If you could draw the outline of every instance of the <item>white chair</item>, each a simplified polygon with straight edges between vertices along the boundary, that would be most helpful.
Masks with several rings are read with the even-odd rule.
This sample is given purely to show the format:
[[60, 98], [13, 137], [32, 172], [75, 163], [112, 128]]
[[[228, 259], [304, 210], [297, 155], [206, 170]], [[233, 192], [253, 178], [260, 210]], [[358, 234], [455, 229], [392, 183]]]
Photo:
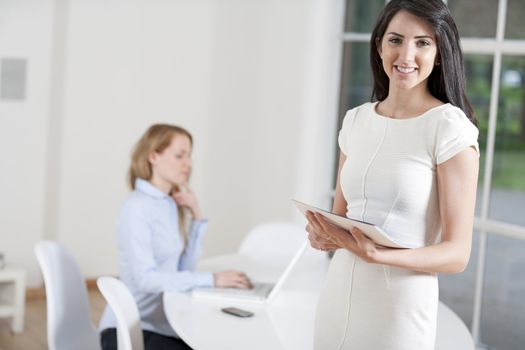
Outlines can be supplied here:
[[435, 350], [475, 350], [475, 344], [471, 335], [468, 329], [458, 315], [442, 302], [440, 300], [438, 307], [437, 329]]
[[84, 279], [75, 258], [63, 247], [56, 242], [48, 241], [40, 241], [35, 248], [35, 252], [43, 274], [46, 292], [47, 312], [47, 329], [48, 345], [50, 350], [68, 350], [72, 349], [85, 350], [101, 350], [99, 335], [90, 321], [88, 297]]
[[266, 264], [271, 263], [277, 265], [286, 265], [306, 240], [307, 234], [303, 226], [290, 222], [272, 222], [257, 226], [250, 231], [245, 237], [241, 243], [238, 253], [242, 255], [251, 257], [256, 261], [262, 261]]
[[143, 334], [140, 323], [140, 318], [138, 308], [132, 295], [126, 286], [118, 279], [111, 277], [101, 277], [97, 279], [98, 287], [114, 313], [117, 321], [117, 342], [119, 350], [144, 350]]

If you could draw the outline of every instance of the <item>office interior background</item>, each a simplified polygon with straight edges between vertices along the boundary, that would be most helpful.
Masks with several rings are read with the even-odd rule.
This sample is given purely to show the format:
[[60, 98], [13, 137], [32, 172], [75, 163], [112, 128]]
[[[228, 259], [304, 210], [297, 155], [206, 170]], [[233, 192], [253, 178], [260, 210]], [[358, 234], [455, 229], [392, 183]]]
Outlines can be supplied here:
[[[334, 185], [337, 131], [346, 110], [370, 99], [371, 87], [368, 48], [371, 28], [385, 0], [109, 0], [0, 0], [0, 154], [2, 166], [0, 185], [0, 250], [9, 264], [26, 268], [28, 287], [41, 287], [42, 280], [32, 247], [42, 239], [57, 240], [73, 252], [87, 278], [118, 274], [114, 220], [127, 193], [126, 174], [132, 145], [151, 123], [165, 122], [183, 125], [195, 135], [192, 184], [211, 223], [204, 247], [204, 257], [234, 251], [245, 233], [253, 226], [267, 221], [284, 220], [303, 221], [289, 200], [295, 197], [329, 209]], [[525, 8], [523, 0], [447, 0], [462, 36], [469, 95], [480, 123], [481, 166], [472, 257], [465, 273], [440, 277], [440, 298], [464, 320], [482, 349], [522, 350], [525, 338], [525, 182]]]

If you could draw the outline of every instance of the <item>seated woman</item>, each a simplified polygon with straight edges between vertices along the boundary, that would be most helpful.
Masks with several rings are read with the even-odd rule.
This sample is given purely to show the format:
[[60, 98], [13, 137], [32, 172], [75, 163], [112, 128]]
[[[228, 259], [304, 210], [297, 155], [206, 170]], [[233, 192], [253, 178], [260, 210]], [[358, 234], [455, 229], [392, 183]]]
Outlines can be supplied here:
[[[191, 166], [192, 136], [184, 129], [173, 125], [157, 124], [151, 126], [137, 143], [133, 152], [129, 174], [129, 184], [132, 191], [122, 208], [117, 223], [120, 277], [132, 293], [139, 309], [144, 337], [145, 349], [189, 349], [188, 345], [175, 334], [168, 322], [163, 310], [162, 293], [173, 291], [188, 291], [195, 287], [211, 286], [224, 287], [251, 288], [250, 281], [244, 273], [234, 270], [215, 273], [201, 272], [194, 272], [207, 224], [199, 208], [197, 198], [188, 185]], [[108, 305], [100, 321], [101, 345], [104, 350], [117, 350], [116, 319]], [[186, 216], [191, 217], [191, 222], [187, 225]]]

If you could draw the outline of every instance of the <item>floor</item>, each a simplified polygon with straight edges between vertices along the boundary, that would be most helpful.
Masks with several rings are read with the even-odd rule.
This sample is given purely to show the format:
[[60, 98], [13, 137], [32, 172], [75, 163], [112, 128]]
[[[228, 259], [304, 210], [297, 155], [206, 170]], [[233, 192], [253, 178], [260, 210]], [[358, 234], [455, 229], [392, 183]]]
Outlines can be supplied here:
[[[27, 301], [26, 305], [25, 322], [25, 329], [23, 333], [14, 335], [10, 332], [9, 327], [8, 320], [0, 320], [0, 350], [47, 350], [46, 319], [46, 310], [45, 297], [39, 297]], [[91, 312], [91, 317], [94, 325], [98, 325], [98, 323], [106, 303], [98, 290], [92, 288], [89, 292]]]

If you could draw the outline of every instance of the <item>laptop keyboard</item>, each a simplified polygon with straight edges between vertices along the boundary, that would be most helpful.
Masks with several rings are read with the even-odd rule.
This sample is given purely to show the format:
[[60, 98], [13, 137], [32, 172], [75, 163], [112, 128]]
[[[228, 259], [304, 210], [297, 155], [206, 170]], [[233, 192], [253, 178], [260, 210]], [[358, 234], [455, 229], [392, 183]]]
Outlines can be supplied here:
[[268, 295], [273, 287], [274, 285], [275, 284], [267, 283], [254, 283], [254, 285], [252, 289], [230, 288], [221, 288], [221, 290], [233, 295]]

